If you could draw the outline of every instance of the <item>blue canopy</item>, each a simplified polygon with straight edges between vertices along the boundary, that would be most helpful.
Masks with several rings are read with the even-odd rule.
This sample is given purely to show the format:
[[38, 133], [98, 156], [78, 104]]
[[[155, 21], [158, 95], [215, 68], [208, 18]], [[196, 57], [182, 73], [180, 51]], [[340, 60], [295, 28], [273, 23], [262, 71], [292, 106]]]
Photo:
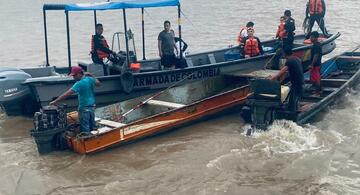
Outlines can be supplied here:
[[137, 8], [156, 7], [175, 6], [179, 5], [179, 0], [121, 0], [123, 1], [109, 2], [103, 2], [89, 3], [67, 4], [46, 4], [43, 6], [43, 10], [55, 10], [76, 11], [100, 10], [128, 9], [131, 8]]

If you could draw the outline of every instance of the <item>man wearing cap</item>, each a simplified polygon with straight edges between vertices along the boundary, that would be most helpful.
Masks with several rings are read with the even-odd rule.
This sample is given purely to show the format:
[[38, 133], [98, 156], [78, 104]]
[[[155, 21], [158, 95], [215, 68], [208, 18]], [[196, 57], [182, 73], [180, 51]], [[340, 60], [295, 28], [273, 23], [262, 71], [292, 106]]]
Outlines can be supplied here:
[[78, 108], [80, 125], [80, 129], [82, 132], [89, 133], [94, 129], [95, 125], [95, 116], [94, 112], [95, 106], [95, 102], [94, 87], [100, 85], [100, 81], [92, 76], [90, 73], [84, 73], [83, 69], [78, 66], [74, 66], [71, 70], [70, 76], [71, 76], [77, 81], [71, 88], [54, 100], [54, 101], [50, 102], [50, 105], [57, 105], [61, 101], [72, 95], [77, 94], [78, 96], [78, 100], [79, 104]]
[[285, 10], [284, 14], [285, 18], [285, 29], [286, 35], [284, 39], [283, 40], [283, 50], [286, 50], [290, 49], [290, 51], [293, 47], [295, 26], [295, 21], [291, 16], [291, 11], [289, 10]]

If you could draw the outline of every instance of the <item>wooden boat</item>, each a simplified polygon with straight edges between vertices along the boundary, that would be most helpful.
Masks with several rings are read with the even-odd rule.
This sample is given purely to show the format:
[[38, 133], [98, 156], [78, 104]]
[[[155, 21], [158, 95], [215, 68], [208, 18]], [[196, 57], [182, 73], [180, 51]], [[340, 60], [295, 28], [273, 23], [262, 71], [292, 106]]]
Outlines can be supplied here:
[[[29, 105], [30, 99], [36, 111], [39, 107], [48, 105], [49, 102], [56, 98], [72, 86], [75, 81], [70, 77], [66, 76], [72, 63], [70, 48], [69, 13], [73, 11], [93, 11], [96, 24], [96, 11], [119, 9], [123, 10], [124, 22], [124, 33], [115, 33], [113, 37], [113, 43], [117, 43], [121, 36], [126, 42], [125, 47], [118, 46], [118, 52], [122, 63], [113, 63], [109, 64], [109, 69], [110, 75], [104, 77], [102, 65], [79, 62], [86, 70], [94, 74], [101, 81], [102, 86], [95, 91], [97, 106], [103, 106], [108, 105], [113, 103], [130, 99], [161, 90], [177, 82], [188, 75], [194, 75], [180, 84], [184, 84], [218, 76], [220, 74], [236, 71], [250, 72], [250, 71], [262, 69], [265, 64], [270, 61], [275, 53], [276, 40], [263, 41], [263, 45], [266, 52], [262, 55], [246, 59], [240, 59], [239, 47], [233, 47], [187, 55], [186, 60], [188, 67], [183, 69], [171, 70], [162, 70], [160, 62], [160, 59], [146, 59], [145, 50], [144, 30], [142, 30], [143, 48], [143, 55], [141, 60], [136, 60], [140, 57], [136, 55], [134, 40], [134, 36], [127, 27], [126, 22], [126, 9], [135, 8], [141, 9], [143, 14], [144, 8], [164, 6], [177, 6], [179, 14], [180, 12], [180, 2], [177, 0], [152, 0], [145, 2], [136, 0], [131, 2], [127, 1], [107, 2], [87, 4], [45, 4], [43, 8], [44, 18], [44, 27], [46, 59], [46, 66], [39, 68], [29, 68], [17, 71], [19, 75], [28, 74], [27, 76], [17, 80], [12, 81], [12, 85], [5, 85], [0, 78], [0, 91], [9, 91], [12, 98], [0, 98], [0, 104], [5, 105], [5, 110], [9, 113], [14, 115], [23, 113], [25, 108], [25, 112], [33, 112], [34, 109], [29, 110], [25, 105]], [[68, 63], [69, 67], [63, 67], [63, 65], [51, 66], [49, 60], [47, 39], [46, 12], [55, 10], [65, 11], [67, 26]], [[311, 45], [304, 43], [305, 35], [299, 35], [295, 37], [294, 48], [295, 54], [301, 58], [306, 63], [309, 59]], [[336, 46], [335, 41], [341, 34], [337, 33], [322, 41], [322, 50], [324, 54], [330, 53]], [[124, 74], [125, 70], [129, 67], [132, 62], [139, 62], [141, 65], [139, 72], [132, 72], [132, 74]], [[68, 110], [75, 110], [77, 105], [76, 101], [78, 97], [72, 96], [66, 100]], [[23, 91], [27, 98], [22, 98], [16, 95]], [[181, 24], [179, 24], [179, 36], [181, 36]], [[21, 84], [22, 82], [29, 88], [25, 88]]]
[[[287, 102], [280, 101], [281, 89], [279, 82], [271, 82], [268, 80], [255, 80], [251, 88], [252, 94], [247, 101], [247, 102], [250, 107], [250, 112], [244, 112], [244, 117], [251, 120], [253, 128], [246, 133], [250, 134], [255, 129], [264, 129], [276, 119], [287, 119], [295, 121], [299, 124], [303, 124], [310, 121], [320, 112], [329, 105], [346, 93], [347, 89], [355, 86], [359, 83], [360, 77], [360, 52], [347, 52], [333, 58], [323, 63], [321, 69], [321, 73], [322, 77], [321, 82], [323, 90], [320, 96], [313, 96], [313, 89], [306, 84], [305, 87], [305, 93], [300, 102], [300, 109], [296, 112], [289, 111], [286, 107]], [[259, 87], [265, 83], [267, 84], [267, 89], [261, 88], [261, 87]], [[307, 73], [306, 78], [310, 77]], [[247, 116], [250, 113], [252, 117]]]
[[[262, 70], [240, 75], [222, 75], [204, 80], [185, 85], [170, 88], [160, 95], [146, 96], [104, 107], [96, 110], [98, 129], [86, 135], [78, 132], [78, 121], [77, 112], [72, 112], [68, 113], [67, 118], [63, 109], [59, 110], [52, 108], [44, 110], [40, 113], [35, 113], [35, 127], [31, 132], [37, 144], [39, 153], [46, 153], [61, 148], [69, 148], [77, 153], [84, 154], [95, 152], [162, 132], [176, 128], [224, 111], [235, 108], [245, 103], [249, 90], [248, 82], [250, 77], [258, 76], [266, 77], [277, 72], [274, 70]], [[129, 114], [125, 111], [137, 108], [139, 102], [143, 105]]]

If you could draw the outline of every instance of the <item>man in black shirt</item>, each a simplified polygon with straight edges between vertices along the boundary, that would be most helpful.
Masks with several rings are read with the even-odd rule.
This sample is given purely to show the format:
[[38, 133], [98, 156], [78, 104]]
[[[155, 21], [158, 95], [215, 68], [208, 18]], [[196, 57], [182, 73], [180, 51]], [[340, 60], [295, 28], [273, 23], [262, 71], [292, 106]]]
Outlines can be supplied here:
[[291, 84], [290, 92], [288, 109], [292, 111], [297, 111], [299, 106], [298, 103], [303, 94], [303, 88], [304, 80], [303, 69], [301, 61], [302, 60], [295, 56], [292, 56], [292, 50], [288, 49], [284, 51], [286, 59], [286, 62], [284, 67], [280, 70], [278, 74], [271, 77], [270, 79], [272, 80], [276, 80], [282, 76], [287, 72], [289, 73], [289, 76]]
[[284, 38], [283, 39], [283, 49], [284, 51], [288, 49], [292, 50], [293, 46], [294, 38], [294, 32], [296, 28], [295, 27], [295, 21], [291, 16], [291, 11], [289, 10], [285, 10], [284, 14], [285, 18], [285, 28], [286, 34]]
[[322, 52], [321, 45], [318, 40], [319, 34], [317, 31], [313, 31], [310, 35], [310, 39], [313, 44], [311, 52], [311, 64], [309, 65], [310, 75], [310, 81], [315, 88], [316, 90], [315, 94], [318, 95], [320, 95], [321, 91], [321, 84], [320, 86], [321, 80], [321, 76], [320, 72], [322, 56]]
[[96, 34], [92, 36], [91, 47], [91, 55], [93, 62], [99, 64], [103, 65], [104, 71], [104, 75], [108, 75], [107, 70], [107, 68], [103, 61], [104, 59], [109, 57], [110, 54], [116, 55], [117, 54], [113, 51], [109, 49], [109, 46], [106, 40], [102, 35], [103, 31], [103, 25], [99, 23], [97, 24], [96, 25]]

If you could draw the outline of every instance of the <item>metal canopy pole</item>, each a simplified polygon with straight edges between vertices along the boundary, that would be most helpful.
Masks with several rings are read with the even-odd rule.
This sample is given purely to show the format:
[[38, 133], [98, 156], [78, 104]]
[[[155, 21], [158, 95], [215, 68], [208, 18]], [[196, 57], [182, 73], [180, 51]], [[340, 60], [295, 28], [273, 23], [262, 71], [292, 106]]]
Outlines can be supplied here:
[[67, 38], [68, 54], [68, 64], [70, 70], [71, 68], [71, 58], [70, 43], [70, 38], [69, 23], [69, 16], [68, 11], [65, 11], [66, 17], [66, 22], [67, 34]]
[[142, 38], [143, 52], [143, 60], [146, 60], [145, 53], [145, 40], [144, 25], [144, 8], [141, 8], [142, 14]]
[[94, 10], [94, 20], [95, 26], [94, 24], [95, 28], [95, 35], [96, 33], [96, 29], [97, 19], [96, 10]]
[[126, 15], [126, 11], [124, 7], [123, 9], [123, 18], [124, 22], [125, 38], [126, 47], [127, 59], [126, 57], [127, 61], [127, 65], [129, 68], [130, 62], [129, 55], [129, 51], [128, 36], [127, 30]]
[[45, 42], [45, 46], [46, 62], [46, 66], [49, 66], [49, 60], [48, 51], [48, 47], [47, 32], [47, 28], [46, 15], [46, 11], [47, 10], [43, 9], [43, 14], [44, 28]]
[[180, 42], [179, 40], [180, 59], [184, 58], [183, 57], [182, 51], [181, 47], [182, 49], [181, 33], [182, 35], [181, 30], [181, 7], [179, 2], [178, 9], [178, 24], [179, 38]]

